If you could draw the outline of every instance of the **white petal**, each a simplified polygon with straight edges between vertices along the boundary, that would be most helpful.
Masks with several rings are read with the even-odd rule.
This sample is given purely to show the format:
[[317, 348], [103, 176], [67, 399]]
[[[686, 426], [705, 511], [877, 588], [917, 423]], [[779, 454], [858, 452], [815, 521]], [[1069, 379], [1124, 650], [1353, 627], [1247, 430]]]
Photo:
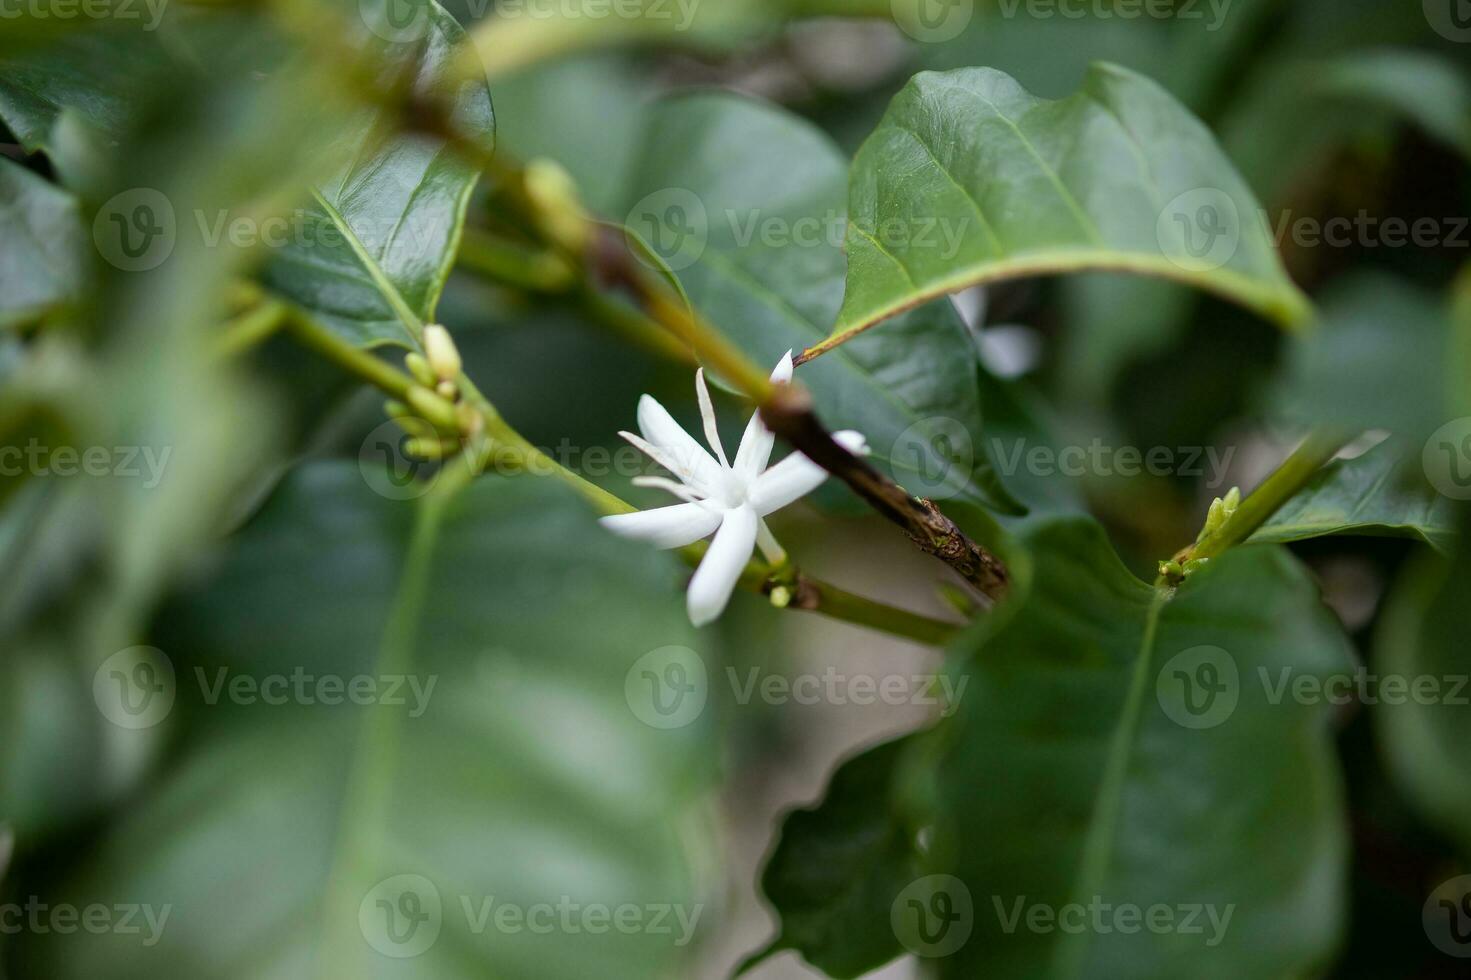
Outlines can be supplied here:
[[[793, 453], [775, 466], [760, 475], [754, 483], [749, 494], [750, 503], [762, 517], [784, 507], [811, 492], [823, 483], [828, 475], [826, 471], [803, 454]], [[866, 441], [860, 433], [850, 430], [834, 433], [834, 440], [852, 453], [866, 454]]]
[[716, 619], [725, 608], [745, 566], [751, 557], [756, 540], [758, 517], [749, 505], [725, 511], [723, 520], [712, 544], [692, 579], [687, 593], [687, 608], [692, 624], [702, 626]]
[[723, 489], [723, 479], [720, 464], [670, 416], [666, 409], [650, 396], [645, 395], [640, 399], [637, 416], [639, 427], [645, 439], [661, 450], [666, 458], [658, 460], [682, 480], [695, 486], [707, 495], [712, 495]]
[[[768, 465], [775, 441], [774, 436], [762, 422], [758, 411], [750, 419], [743, 435], [733, 468], [746, 484], [752, 483]], [[789, 383], [793, 375], [793, 362], [792, 351], [788, 350], [772, 373], [771, 380], [776, 383]]]
[[697, 369], [696, 380], [697, 396], [707, 442], [718, 458], [723, 467], [729, 468], [729, 463], [720, 440], [717, 422], [711, 398], [704, 377], [703, 368]]
[[787, 383], [791, 381], [794, 369], [793, 360], [793, 352], [788, 350], [771, 374], [770, 380], [775, 383]]
[[754, 482], [769, 463], [774, 444], [775, 438], [762, 422], [759, 411], [752, 415], [745, 430], [732, 469], [748, 485]]
[[691, 503], [687, 503], [601, 518], [600, 522], [604, 527], [621, 536], [650, 542], [661, 548], [673, 548], [682, 547], [706, 537], [720, 527], [724, 511], [714, 507]]

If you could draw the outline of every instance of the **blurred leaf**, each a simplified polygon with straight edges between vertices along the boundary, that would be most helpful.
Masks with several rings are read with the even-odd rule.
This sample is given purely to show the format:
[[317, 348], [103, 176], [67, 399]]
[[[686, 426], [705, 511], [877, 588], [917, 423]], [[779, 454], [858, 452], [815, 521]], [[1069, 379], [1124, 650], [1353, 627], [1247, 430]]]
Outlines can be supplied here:
[[[1000, 71], [976, 69], [918, 76], [896, 97], [884, 121], [858, 154], [851, 180], [847, 294], [829, 344], [835, 344], [922, 300], [999, 279], [1094, 269], [1144, 273], [1184, 282], [1222, 295], [1286, 326], [1296, 326], [1312, 315], [1308, 303], [1287, 278], [1259, 216], [1260, 207], [1205, 128], [1158, 85], [1116, 66], [1095, 65], [1079, 94], [1058, 103], [1037, 99]], [[944, 235], [926, 237], [923, 230], [937, 227]]]
[[1285, 543], [1332, 535], [1362, 535], [1416, 538], [1443, 551], [1448, 551], [1455, 534], [1454, 513], [1450, 500], [1425, 482], [1418, 445], [1408, 457], [1403, 446], [1384, 444], [1350, 460], [1338, 460], [1329, 465], [1250, 538], [1254, 543]]
[[[652, 110], [636, 187], [630, 193], [628, 223], [678, 273], [695, 306], [760, 364], [775, 364], [784, 353], [821, 340], [840, 302], [843, 272], [841, 236], [845, 163], [825, 135], [794, 116], [743, 98], [709, 93], [667, 100]], [[944, 301], [926, 305], [879, 331], [798, 369], [795, 377], [814, 392], [820, 417], [830, 429], [856, 428], [866, 435], [876, 461], [888, 464], [896, 481], [923, 495], [963, 495], [1004, 511], [1016, 506], [997, 479], [982, 433], [978, 391], [978, 363], [974, 345], [954, 309]]]
[[767, 949], [748, 960], [747, 967], [779, 951], [792, 948], [830, 977], [847, 978], [869, 972], [904, 952], [889, 924], [890, 907], [902, 889], [919, 875], [920, 859], [915, 833], [895, 800], [895, 785], [920, 736], [909, 736], [867, 750], [843, 762], [832, 775], [821, 804], [788, 814], [782, 824], [779, 843], [767, 863], [760, 882], [763, 893], [779, 913], [780, 932]]
[[[484, 477], [453, 498], [434, 490], [414, 504], [378, 497], [353, 462], [298, 469], [238, 541], [216, 577], [169, 609], [164, 644], [177, 661], [178, 704], [195, 722], [176, 773], [136, 806], [80, 870], [72, 895], [115, 897], [172, 909], [162, 938], [152, 947], [122, 935], [28, 936], [24, 959], [51, 975], [247, 977], [263, 975], [629, 978], [669, 975], [701, 911], [684, 865], [679, 812], [699, 783], [707, 724], [659, 730], [635, 716], [625, 682], [644, 653], [695, 642], [671, 583], [674, 559], [605, 536], [580, 502], [553, 481]], [[304, 672], [311, 680], [282, 703], [210, 700], [212, 684]], [[502, 907], [528, 909], [572, 907], [572, 926], [504, 925]], [[319, 678], [372, 678], [382, 699], [327, 701]], [[583, 912], [634, 906], [644, 929], [598, 928]]]
[[[419, 326], [431, 320], [452, 266], [467, 207], [480, 170], [440, 138], [416, 134], [396, 135], [380, 146], [375, 113], [367, 113], [340, 143], [338, 171], [319, 185], [314, 205], [303, 211], [300, 235], [274, 257], [262, 274], [265, 285], [296, 303], [348, 341], [364, 346], [392, 343], [415, 348]], [[434, 0], [417, 0], [426, 17], [423, 39], [388, 45], [389, 70], [410, 73], [415, 97], [449, 99], [455, 128], [487, 152], [494, 148], [494, 115], [485, 78], [460, 83], [465, 32]]]
[[1363, 274], [1343, 280], [1321, 297], [1322, 319], [1309, 335], [1295, 339], [1287, 351], [1284, 367], [1273, 391], [1276, 406], [1290, 421], [1356, 430], [1383, 428], [1408, 437], [1422, 439], [1446, 419], [1448, 381], [1456, 376], [1457, 366], [1449, 356], [1449, 320], [1446, 305], [1438, 297], [1406, 282], [1381, 274]]
[[[1038, 564], [1027, 589], [959, 643], [970, 682], [941, 771], [942, 827], [928, 870], [958, 875], [975, 911], [968, 941], [942, 963], [942, 975], [958, 977], [1227, 977], [1312, 975], [1325, 965], [1341, 931], [1346, 838], [1328, 706], [1270, 696], [1281, 675], [1319, 679], [1351, 669], [1350, 645], [1305, 570], [1280, 548], [1240, 547], [1198, 572], [1172, 597], [1131, 577], [1092, 521], [1064, 520], [1039, 525], [1027, 537]], [[1144, 917], [1156, 904], [1168, 907], [1175, 928], [1143, 928]], [[1138, 906], [1137, 931], [1114, 917], [1121, 906]], [[1050, 929], [1027, 917], [1037, 905], [1051, 910]], [[962, 935], [953, 918], [937, 943]], [[950, 909], [961, 908], [959, 887], [951, 886]], [[1180, 927], [1193, 904], [1192, 929]]]
[[[1467, 678], [1471, 676], [1465, 637], [1466, 586], [1471, 574], [1471, 550], [1463, 537], [1452, 561], [1426, 555], [1399, 582], [1388, 599], [1375, 640], [1374, 672], [1382, 679], [1381, 702], [1373, 711], [1377, 735], [1391, 774], [1413, 804], [1466, 854], [1471, 856], [1471, 828], [1465, 816], [1471, 812], [1471, 762], [1465, 750], [1471, 731]], [[1407, 689], [1393, 700], [1385, 682], [1392, 677], [1403, 680]], [[1463, 520], [1462, 531], [1471, 530]]]
[[76, 303], [82, 282], [86, 243], [76, 200], [42, 178], [9, 161], [0, 158], [0, 280], [6, 287], [0, 294], [0, 328], [44, 316], [56, 307]]

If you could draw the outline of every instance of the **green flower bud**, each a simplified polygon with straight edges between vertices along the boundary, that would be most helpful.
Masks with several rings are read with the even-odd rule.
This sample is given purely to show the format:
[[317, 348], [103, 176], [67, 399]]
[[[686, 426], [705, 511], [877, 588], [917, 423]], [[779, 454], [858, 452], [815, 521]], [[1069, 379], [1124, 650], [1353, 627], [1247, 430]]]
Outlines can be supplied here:
[[769, 596], [770, 602], [775, 608], [782, 609], [786, 608], [790, 603], [793, 597], [790, 589], [785, 586], [776, 586], [770, 591]]
[[428, 364], [439, 381], [452, 382], [459, 378], [462, 368], [462, 359], [450, 334], [443, 326], [435, 324], [425, 326], [423, 338]]
[[557, 245], [575, 254], [585, 251], [589, 243], [589, 222], [578, 198], [575, 182], [568, 172], [557, 162], [547, 159], [536, 159], [527, 165], [524, 177], [526, 193], [537, 210], [542, 231]]
[[1239, 487], [1232, 487], [1225, 497], [1224, 502], [1225, 509], [1228, 517], [1234, 513], [1240, 506], [1242, 495]]
[[408, 403], [419, 415], [441, 430], [458, 432], [459, 427], [459, 419], [454, 406], [434, 392], [425, 387], [413, 386], [408, 391]]
[[439, 380], [430, 366], [424, 356], [416, 352], [411, 352], [405, 356], [405, 365], [413, 377], [421, 384], [432, 387]]

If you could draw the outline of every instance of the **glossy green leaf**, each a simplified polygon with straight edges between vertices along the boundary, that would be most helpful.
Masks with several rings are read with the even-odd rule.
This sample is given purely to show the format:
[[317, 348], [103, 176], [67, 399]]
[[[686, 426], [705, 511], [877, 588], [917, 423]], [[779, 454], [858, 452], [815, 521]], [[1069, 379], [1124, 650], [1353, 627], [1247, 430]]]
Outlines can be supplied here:
[[[944, 953], [941, 975], [962, 978], [1224, 978], [1313, 975], [1327, 962], [1341, 931], [1346, 838], [1329, 703], [1300, 701], [1278, 687], [1283, 677], [1315, 683], [1352, 669], [1351, 649], [1340, 625], [1322, 604], [1310, 575], [1281, 548], [1238, 548], [1196, 573], [1171, 597], [1129, 575], [1096, 525], [1083, 519], [1041, 523], [1027, 537], [1037, 564], [1029, 590], [958, 644], [970, 680], [940, 772], [941, 830], [927, 871], [955, 875], [961, 882], [943, 887], [945, 902], [916, 903], [915, 941], [922, 955]], [[1146, 915], [1168, 916], [1170, 925], [1146, 927]]]
[[1460, 366], [1451, 354], [1450, 320], [1444, 299], [1405, 281], [1381, 274], [1364, 274], [1343, 278], [1321, 297], [1322, 318], [1310, 334], [1293, 340], [1285, 355], [1281, 376], [1271, 391], [1276, 410], [1293, 423], [1336, 427], [1346, 430], [1385, 429], [1413, 440], [1422, 440], [1446, 421], [1453, 384], [1460, 384]]
[[72, 304], [79, 300], [87, 245], [76, 200], [72, 196], [33, 173], [9, 161], [0, 158], [0, 282], [6, 285], [0, 292], [0, 327], [43, 316], [60, 306]]
[[[696, 642], [671, 583], [674, 559], [602, 534], [584, 504], [553, 481], [483, 477], [451, 499], [434, 490], [415, 503], [379, 497], [354, 463], [312, 465], [296, 472], [240, 537], [213, 579], [169, 607], [156, 643], [174, 662], [178, 713], [191, 734], [174, 773], [134, 806], [78, 872], [73, 894], [171, 907], [165, 930], [151, 947], [123, 935], [28, 935], [21, 955], [47, 975], [116, 977], [293, 975], [373, 977], [629, 978], [677, 975], [704, 912], [685, 865], [680, 813], [698, 784], [709, 723], [657, 729], [638, 717], [626, 681], [643, 655], [673, 645], [689, 650]], [[277, 701], [236, 697], [221, 685], [299, 673], [311, 679]], [[373, 678], [375, 695], [351, 699], [317, 681]], [[638, 917], [639, 929], [616, 928], [619, 909]]]
[[1353, 459], [1336, 461], [1328, 465], [1308, 486], [1286, 503], [1250, 540], [1261, 543], [1285, 543], [1332, 535], [1412, 537], [1447, 552], [1455, 534], [1453, 502], [1425, 481], [1418, 446], [1408, 459], [1401, 445], [1383, 444]]
[[[276, 255], [263, 272], [265, 285], [302, 307], [344, 338], [363, 347], [391, 343], [413, 348], [422, 325], [431, 320], [455, 257], [469, 199], [479, 170], [438, 137], [399, 134], [380, 144], [368, 113], [355, 137], [344, 141], [340, 167], [316, 189], [314, 204], [302, 214], [301, 233]], [[494, 115], [485, 78], [460, 84], [455, 73], [463, 67], [464, 30], [432, 0], [416, 0], [427, 17], [423, 39], [389, 46], [390, 63], [412, 61], [414, 93], [423, 98], [451, 98], [454, 124], [462, 135], [490, 151], [494, 144]]]
[[[695, 306], [760, 364], [773, 366], [783, 354], [820, 341], [840, 303], [843, 275], [841, 240], [845, 163], [826, 135], [785, 112], [739, 97], [710, 94], [671, 99], [652, 109], [637, 185], [629, 194], [627, 223], [677, 272]], [[820, 418], [831, 429], [855, 428], [866, 435], [876, 461], [887, 464], [897, 482], [926, 497], [963, 495], [1006, 511], [1016, 507], [998, 480], [981, 435], [976, 347], [952, 307], [938, 301], [897, 319], [890, 327], [798, 368], [796, 377], [814, 393]]]
[[[1432, 824], [1471, 855], [1471, 828], [1465, 816], [1471, 811], [1471, 762], [1465, 750], [1471, 735], [1471, 664], [1466, 645], [1466, 589], [1471, 570], [1471, 548], [1463, 542], [1450, 562], [1430, 555], [1415, 564], [1389, 597], [1375, 641], [1374, 673], [1381, 679], [1375, 694], [1381, 698], [1372, 715], [1388, 769], [1404, 792]], [[1390, 677], [1398, 680], [1403, 690], [1390, 689]]]
[[1056, 103], [1038, 99], [1001, 72], [981, 68], [918, 75], [896, 98], [853, 164], [849, 200], [847, 293], [831, 337], [823, 345], [828, 348], [917, 303], [976, 284], [1011, 278], [1088, 270], [1126, 271], [1177, 280], [1223, 296], [1291, 328], [1311, 318], [1310, 306], [1284, 272], [1259, 213], [1261, 208], [1204, 126], [1158, 85], [1119, 67], [1095, 64], [1078, 94]]
[[901, 890], [917, 877], [921, 863], [916, 833], [898, 802], [895, 785], [907, 760], [913, 759], [917, 736], [881, 744], [846, 761], [833, 774], [821, 804], [789, 814], [782, 824], [779, 843], [767, 863], [760, 882], [764, 894], [780, 916], [780, 932], [767, 949], [748, 962], [749, 966], [781, 950], [794, 949], [830, 977], [858, 977], [904, 952], [889, 924], [890, 907]]

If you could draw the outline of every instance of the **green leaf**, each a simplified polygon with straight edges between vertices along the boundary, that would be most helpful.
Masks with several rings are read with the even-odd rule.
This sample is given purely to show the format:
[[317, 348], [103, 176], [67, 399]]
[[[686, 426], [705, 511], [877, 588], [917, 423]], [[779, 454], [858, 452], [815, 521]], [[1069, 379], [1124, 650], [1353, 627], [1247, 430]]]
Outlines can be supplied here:
[[917, 303], [980, 283], [1020, 277], [1087, 270], [1127, 271], [1177, 280], [1223, 296], [1291, 328], [1311, 318], [1311, 306], [1288, 279], [1259, 215], [1261, 208], [1203, 125], [1155, 83], [1114, 65], [1092, 67], [1078, 95], [1053, 103], [1028, 94], [1008, 75], [986, 68], [920, 74], [896, 97], [879, 127], [860, 151], [853, 167], [849, 199], [847, 295], [831, 336], [818, 349], [827, 349]]
[[830, 977], [857, 977], [904, 953], [889, 924], [890, 908], [902, 889], [918, 876], [921, 861], [914, 829], [898, 804], [895, 784], [922, 736], [909, 736], [867, 750], [841, 764], [831, 777], [825, 797], [818, 806], [791, 812], [783, 822], [779, 843], [763, 871], [761, 889], [780, 915], [781, 930], [769, 946], [746, 962], [746, 969], [778, 951], [792, 948]]
[[1331, 463], [1298, 494], [1290, 500], [1249, 539], [1258, 543], [1286, 543], [1333, 535], [1412, 537], [1447, 552], [1455, 534], [1452, 502], [1425, 481], [1418, 448], [1408, 456], [1401, 445], [1382, 444], [1351, 460], [1339, 460]]
[[[440, 138], [421, 135], [397, 135], [380, 145], [368, 113], [354, 139], [346, 140], [339, 169], [316, 189], [314, 204], [303, 212], [302, 233], [276, 255], [263, 272], [264, 283], [352, 343], [368, 347], [391, 343], [416, 348], [423, 323], [430, 322], [454, 261], [467, 207], [480, 170]], [[494, 145], [494, 115], [486, 79], [460, 84], [456, 73], [462, 69], [465, 33], [458, 23], [432, 0], [417, 0], [428, 14], [424, 39], [388, 47], [395, 61], [412, 63], [414, 93], [423, 98], [442, 97], [450, 84], [455, 128], [488, 152]]]
[[59, 307], [73, 304], [79, 299], [87, 245], [76, 199], [37, 175], [7, 160], [0, 159], [0, 281], [6, 284], [0, 295], [0, 328], [43, 316]]
[[1276, 410], [1292, 422], [1350, 430], [1385, 429], [1413, 440], [1422, 439], [1446, 421], [1454, 384], [1461, 384], [1461, 366], [1452, 354], [1448, 307], [1440, 297], [1400, 279], [1377, 273], [1355, 275], [1338, 282], [1321, 297], [1322, 319], [1306, 337], [1296, 338], [1287, 351], [1282, 374], [1271, 391]]
[[[1351, 670], [1351, 647], [1306, 570], [1281, 548], [1252, 546], [1236, 549], [1197, 572], [1172, 596], [1129, 575], [1094, 522], [1074, 519], [1039, 524], [1027, 537], [1037, 565], [1028, 587], [958, 644], [969, 682], [940, 771], [941, 828], [928, 870], [958, 876], [974, 910], [968, 938], [942, 965], [942, 976], [973, 978], [1312, 976], [1327, 963], [1342, 925], [1346, 843], [1341, 789], [1331, 730], [1332, 705], [1302, 703], [1274, 688], [1282, 678], [1320, 680]], [[1196, 905], [1190, 928], [1145, 928], [1143, 916], [1155, 905], [1167, 905], [1176, 927]], [[1033, 905], [1052, 910], [1051, 927], [1027, 923]], [[1139, 907], [1132, 925], [1114, 917], [1125, 907]], [[951, 893], [948, 908], [959, 910], [966, 896]]]
[[[175, 664], [177, 703], [189, 733], [175, 773], [134, 806], [70, 883], [75, 894], [172, 907], [162, 938], [152, 948], [120, 935], [27, 936], [25, 954], [49, 975], [194, 976], [205, 962], [212, 976], [606, 977], [639, 980], [676, 973], [701, 910], [683, 856], [681, 809], [700, 785], [709, 724], [657, 730], [636, 716], [624, 683], [646, 652], [696, 643], [670, 583], [674, 559], [604, 535], [582, 503], [553, 481], [484, 477], [452, 498], [434, 488], [416, 504], [387, 500], [370, 490], [356, 463], [312, 465], [296, 472], [237, 541], [213, 580], [169, 606], [156, 641]], [[301, 673], [311, 678], [282, 704], [238, 699], [216, 684]], [[316, 678], [374, 678], [381, 698], [330, 703]], [[502, 906], [526, 910], [571, 906], [572, 927], [532, 928], [538, 917], [498, 928]], [[408, 893], [431, 918], [396, 944], [386, 917]], [[634, 908], [644, 929], [600, 928], [585, 910]]]
[[[1411, 567], [1388, 598], [1375, 640], [1374, 672], [1381, 680], [1381, 700], [1372, 713], [1388, 769], [1396, 782], [1430, 822], [1467, 854], [1471, 856], [1471, 829], [1465, 817], [1471, 810], [1471, 763], [1465, 751], [1471, 728], [1466, 679], [1471, 673], [1466, 644], [1466, 584], [1471, 573], [1471, 549], [1464, 540], [1452, 561], [1428, 555]], [[1403, 679], [1406, 690], [1390, 699], [1392, 693], [1384, 685], [1390, 677]], [[1471, 530], [1461, 513], [1463, 530]]]
[[[838, 244], [843, 220], [844, 159], [828, 138], [814, 127], [780, 110], [736, 96], [707, 94], [671, 99], [652, 108], [636, 185], [629, 193], [627, 222], [678, 274], [695, 306], [761, 365], [774, 365], [788, 349], [800, 350], [824, 337], [841, 300], [844, 261]], [[890, 327], [798, 368], [796, 377], [814, 393], [820, 417], [830, 429], [855, 428], [866, 435], [877, 462], [888, 464], [896, 481], [925, 496], [964, 496], [1003, 511], [1017, 508], [998, 480], [982, 437], [976, 348], [951, 305], [941, 302], [926, 305], [895, 321]]]

